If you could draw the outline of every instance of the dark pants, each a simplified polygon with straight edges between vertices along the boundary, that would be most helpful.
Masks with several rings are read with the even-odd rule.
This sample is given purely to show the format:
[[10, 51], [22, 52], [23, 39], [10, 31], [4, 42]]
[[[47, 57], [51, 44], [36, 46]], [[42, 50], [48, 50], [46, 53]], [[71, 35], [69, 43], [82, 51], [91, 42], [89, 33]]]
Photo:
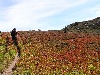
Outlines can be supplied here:
[[12, 40], [14, 41], [18, 39], [14, 36], [12, 36]]
[[18, 56], [20, 56], [21, 52], [20, 51], [20, 47], [18, 45], [17, 37], [13, 36], [12, 35], [12, 39], [14, 44], [17, 48]]

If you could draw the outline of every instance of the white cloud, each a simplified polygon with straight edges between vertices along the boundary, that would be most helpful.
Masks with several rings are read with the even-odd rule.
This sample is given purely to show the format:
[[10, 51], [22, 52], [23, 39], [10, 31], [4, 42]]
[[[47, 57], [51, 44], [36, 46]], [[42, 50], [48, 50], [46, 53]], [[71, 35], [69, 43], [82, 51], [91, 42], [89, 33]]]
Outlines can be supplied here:
[[[27, 28], [32, 28], [33, 26], [33, 29], [36, 28], [43, 26], [46, 26], [43, 24], [46, 24], [46, 22], [39, 22], [42, 20], [48, 19], [48, 17], [52, 16], [59, 13], [60, 12], [68, 9], [72, 7], [80, 5], [90, 0], [75, 0], [77, 1], [73, 0], [12, 0], [16, 2], [16, 4], [11, 6], [7, 8], [5, 8], [5, 10], [3, 12], [4, 21], [0, 22], [0, 25], [4, 25], [2, 26], [2, 30], [6, 27], [10, 29], [10, 28], [17, 27], [21, 29], [21, 28], [25, 29], [23, 28], [29, 29]], [[7, 26], [8, 25], [10, 26]]]

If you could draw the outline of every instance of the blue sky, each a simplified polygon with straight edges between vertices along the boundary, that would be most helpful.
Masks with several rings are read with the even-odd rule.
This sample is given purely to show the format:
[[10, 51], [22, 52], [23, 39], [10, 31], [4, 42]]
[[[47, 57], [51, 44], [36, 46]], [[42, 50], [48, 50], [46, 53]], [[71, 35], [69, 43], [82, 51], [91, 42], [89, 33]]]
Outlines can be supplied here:
[[70, 24], [75, 22], [79, 22], [93, 19], [97, 17], [100, 17], [100, 0], [0, 0], [0, 30], [3, 31], [10, 31], [14, 28], [16, 28], [18, 30], [39, 30], [37, 29], [46, 30], [56, 30], [61, 29]]

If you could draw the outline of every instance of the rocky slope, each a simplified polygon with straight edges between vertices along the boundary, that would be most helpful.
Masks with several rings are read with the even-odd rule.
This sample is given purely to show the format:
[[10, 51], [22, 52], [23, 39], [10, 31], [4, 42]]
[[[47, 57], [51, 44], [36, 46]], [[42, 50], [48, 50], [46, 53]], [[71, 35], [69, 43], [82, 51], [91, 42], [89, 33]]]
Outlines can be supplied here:
[[76, 22], [69, 25], [68, 24], [66, 28], [66, 25], [65, 28], [62, 29], [65, 31], [69, 31], [76, 32], [74, 31], [79, 32], [84, 32], [89, 33], [87, 32], [92, 33], [100, 33], [100, 17], [98, 17], [92, 20], [85, 21], [81, 22]]

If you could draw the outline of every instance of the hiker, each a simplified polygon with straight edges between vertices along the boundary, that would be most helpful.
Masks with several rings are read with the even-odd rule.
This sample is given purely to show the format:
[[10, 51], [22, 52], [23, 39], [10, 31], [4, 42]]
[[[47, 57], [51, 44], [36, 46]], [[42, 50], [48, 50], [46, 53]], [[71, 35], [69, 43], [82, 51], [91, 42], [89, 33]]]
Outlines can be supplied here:
[[20, 50], [20, 46], [19, 48], [18, 43], [16, 35], [17, 35], [16, 28], [14, 28], [11, 32], [12, 39], [15, 46], [17, 47], [18, 54], [19, 58], [21, 53]]
[[17, 40], [16, 35], [17, 35], [16, 28], [14, 28], [11, 32], [12, 39], [13, 41]]

